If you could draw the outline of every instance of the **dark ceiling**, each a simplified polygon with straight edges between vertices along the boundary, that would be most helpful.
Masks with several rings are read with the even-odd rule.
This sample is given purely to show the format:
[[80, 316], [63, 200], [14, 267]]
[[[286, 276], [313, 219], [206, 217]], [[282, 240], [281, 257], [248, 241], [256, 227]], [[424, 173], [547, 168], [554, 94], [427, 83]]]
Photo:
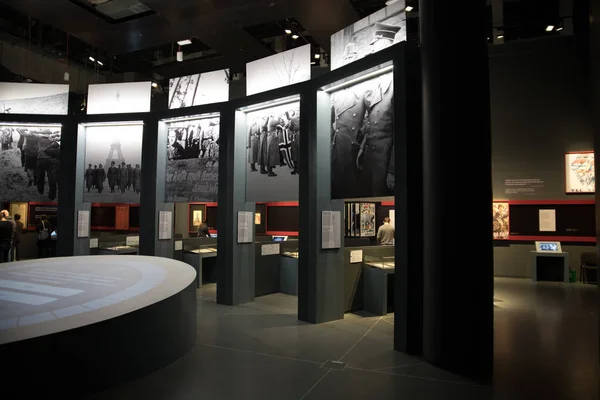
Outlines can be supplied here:
[[[104, 62], [106, 68], [125, 69], [150, 69], [166, 77], [180, 74], [189, 68], [196, 72], [228, 67], [242, 72], [246, 62], [274, 54], [264, 40], [264, 33], [247, 27], [264, 27], [272, 31], [275, 22], [291, 20], [304, 32], [297, 41], [300, 45], [308, 42], [327, 51], [331, 34], [356, 21], [359, 15], [349, 0], [147, 0], [138, 0], [152, 12], [115, 21], [89, 9], [92, 5], [86, 0], [0, 0], [0, 4], [7, 6], [21, 14], [26, 24], [29, 17], [58, 31], [68, 33], [89, 47], [88, 52], [93, 53], [100, 59], [109, 58], [108, 62]], [[175, 61], [176, 41], [193, 37], [197, 49], [188, 46], [183, 48], [186, 58], [191, 60], [187, 67]], [[131, 3], [135, 0], [112, 0], [108, 1]], [[101, 4], [103, 0], [91, 0]], [[285, 35], [282, 28], [278, 34]], [[79, 3], [88, 3], [86, 8]]]

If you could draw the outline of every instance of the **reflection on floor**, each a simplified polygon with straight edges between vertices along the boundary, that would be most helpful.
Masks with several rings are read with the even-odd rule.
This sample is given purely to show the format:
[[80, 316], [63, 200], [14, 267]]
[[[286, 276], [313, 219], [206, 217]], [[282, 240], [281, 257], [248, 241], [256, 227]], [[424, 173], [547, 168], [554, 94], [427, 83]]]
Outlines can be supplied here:
[[215, 303], [216, 285], [207, 285], [198, 290], [198, 336], [196, 346], [190, 353], [171, 365], [151, 375], [90, 397], [96, 399], [325, 399], [337, 398], [358, 399], [518, 399], [522, 398], [567, 399], [598, 399], [598, 336], [594, 286], [551, 284], [532, 284], [529, 280], [497, 279], [495, 296], [496, 372], [494, 389], [475, 385], [462, 378], [433, 367], [417, 358], [392, 351], [393, 315], [382, 317], [348, 314], [344, 320], [317, 325], [303, 323], [296, 319], [297, 297], [280, 294], [264, 296], [249, 304], [235, 307], [222, 306]]

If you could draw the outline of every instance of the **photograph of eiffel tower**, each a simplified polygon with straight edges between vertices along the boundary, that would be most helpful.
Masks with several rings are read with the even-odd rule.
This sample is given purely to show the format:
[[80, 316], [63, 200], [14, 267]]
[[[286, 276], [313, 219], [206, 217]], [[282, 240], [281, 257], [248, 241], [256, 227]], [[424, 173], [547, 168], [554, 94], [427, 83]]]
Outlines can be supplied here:
[[84, 201], [94, 203], [139, 203], [141, 188], [141, 154], [143, 130], [143, 125], [123, 125], [121, 126], [100, 126], [88, 127], [85, 134], [86, 150], [84, 171]]

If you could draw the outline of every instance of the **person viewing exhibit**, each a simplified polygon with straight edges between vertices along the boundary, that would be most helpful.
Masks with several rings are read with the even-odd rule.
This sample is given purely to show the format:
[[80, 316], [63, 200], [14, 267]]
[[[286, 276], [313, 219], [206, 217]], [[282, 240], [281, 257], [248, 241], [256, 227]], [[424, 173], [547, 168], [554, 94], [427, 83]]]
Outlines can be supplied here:
[[20, 261], [20, 252], [21, 236], [27, 231], [24, 231], [24, 225], [21, 221], [21, 214], [15, 214], [14, 216], [15, 228], [13, 240], [13, 244], [12, 261]]
[[10, 255], [15, 229], [13, 222], [7, 219], [8, 211], [2, 210], [0, 213], [0, 263], [4, 263], [9, 261]]
[[383, 245], [393, 245], [394, 243], [395, 232], [394, 227], [390, 225], [390, 217], [385, 217], [382, 225], [378, 229], [377, 234], [377, 238], [378, 244]]
[[51, 237], [52, 233], [55, 229], [52, 224], [49, 220], [47, 215], [41, 215], [40, 221], [36, 227], [37, 236], [38, 258], [47, 258], [51, 256], [51, 243], [52, 239]]

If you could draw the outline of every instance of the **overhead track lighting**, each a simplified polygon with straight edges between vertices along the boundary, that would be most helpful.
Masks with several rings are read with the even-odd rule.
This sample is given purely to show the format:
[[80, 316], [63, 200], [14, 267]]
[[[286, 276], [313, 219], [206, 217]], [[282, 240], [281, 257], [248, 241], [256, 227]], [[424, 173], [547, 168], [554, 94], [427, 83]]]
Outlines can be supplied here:
[[295, 35], [292, 35], [292, 39], [294, 39], [295, 40], [299, 38], [299, 36], [297, 34], [293, 34]]
[[153, 88], [158, 88], [158, 83], [154, 82], [151, 83], [153, 84], [151, 84]]
[[98, 59], [97, 63], [101, 66], [105, 65], [100, 61]]
[[556, 31], [560, 31], [563, 30], [563, 27], [560, 27], [556, 28]]
[[89, 60], [93, 62], [95, 62], [96, 61], [94, 57], [90, 56], [89, 55]]
[[413, 10], [413, 7], [411, 6], [406, 6], [405, 9], [406, 12], [409, 12]]
[[554, 25], [549, 25], [546, 27], [546, 31], [549, 32], [553, 30], [554, 30]]
[[497, 39], [501, 39], [504, 38], [504, 35], [499, 35], [498, 34]]
[[322, 56], [318, 53], [317, 52], [314, 56], [315, 59], [320, 59], [320, 56]]
[[178, 45], [182, 46], [192, 44], [192, 41], [189, 39], [183, 39], [185, 40], [177, 41]]
[[289, 29], [285, 29], [285, 33], [289, 35], [290, 34], [292, 34], [292, 31]]

